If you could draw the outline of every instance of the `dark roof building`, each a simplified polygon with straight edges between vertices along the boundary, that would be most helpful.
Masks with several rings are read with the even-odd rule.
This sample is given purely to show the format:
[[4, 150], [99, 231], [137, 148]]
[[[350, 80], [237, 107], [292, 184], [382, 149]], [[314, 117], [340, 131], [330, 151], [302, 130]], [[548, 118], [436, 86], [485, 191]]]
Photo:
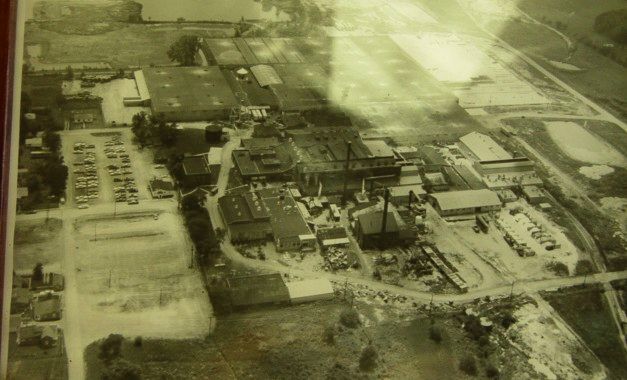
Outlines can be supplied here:
[[219, 206], [223, 219], [228, 227], [232, 242], [241, 242], [265, 239], [270, 237], [274, 239], [278, 251], [295, 250], [308, 250], [315, 249], [315, 238], [292, 196], [284, 189], [264, 189], [256, 192], [249, 192], [242, 194], [231, 194], [223, 196], [218, 200]]
[[227, 285], [229, 289], [230, 296], [233, 307], [238, 308], [260, 305], [280, 304], [289, 303], [290, 299], [289, 293], [282, 276], [277, 272], [272, 274], [268, 274], [234, 277], [227, 279]]
[[365, 249], [392, 243], [395, 244], [407, 242], [412, 240], [416, 237], [411, 235], [411, 231], [398, 212], [394, 209], [388, 210], [385, 226], [385, 231], [382, 231], [383, 221], [383, 210], [374, 209], [374, 210], [362, 213], [357, 216], [355, 224], [355, 236], [360, 246]]
[[239, 105], [228, 83], [219, 68], [213, 67], [175, 67], [143, 68], [143, 76], [136, 76], [137, 81], [145, 80], [145, 83], [138, 83], [138, 87], [147, 89], [153, 114], [163, 114], [168, 121], [200, 121], [227, 118], [232, 108]]
[[209, 185], [212, 184], [216, 176], [214, 176], [207, 160], [207, 155], [201, 154], [202, 155], [188, 156], [183, 158], [182, 166], [183, 170], [183, 179], [184, 185], [188, 187], [195, 186]]

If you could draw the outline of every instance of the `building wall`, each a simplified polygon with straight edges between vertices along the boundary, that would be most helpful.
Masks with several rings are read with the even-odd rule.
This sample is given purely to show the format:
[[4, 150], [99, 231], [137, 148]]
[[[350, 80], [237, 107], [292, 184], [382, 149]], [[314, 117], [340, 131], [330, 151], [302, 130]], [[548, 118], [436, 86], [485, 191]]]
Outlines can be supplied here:
[[269, 231], [265, 229], [259, 228], [253, 228], [253, 226], [245, 230], [245, 231], [239, 228], [238, 229], [234, 229], [229, 226], [229, 234], [231, 238], [231, 241], [238, 243], [262, 240], [266, 239], [268, 237]]
[[440, 215], [445, 216], [451, 216], [471, 214], [477, 212], [484, 212], [482, 213], [496, 211], [500, 210], [501, 206], [500, 205], [496, 206], [491, 206], [481, 207], [477, 211], [477, 208], [463, 208], [448, 210], [441, 210], [439, 204], [436, 203], [436, 208]]
[[212, 177], [213, 177], [211, 173], [207, 173], [205, 174], [204, 174], [185, 175], [183, 180], [184, 184], [188, 187], [205, 185], [209, 185], [213, 183]]
[[182, 122], [203, 121], [225, 119], [229, 117], [230, 112], [229, 108], [205, 110], [199, 111], [185, 110], [183, 109], [175, 111], [163, 111], [153, 105], [152, 110], [154, 114], [163, 114], [166, 120], [170, 122], [178, 121]]

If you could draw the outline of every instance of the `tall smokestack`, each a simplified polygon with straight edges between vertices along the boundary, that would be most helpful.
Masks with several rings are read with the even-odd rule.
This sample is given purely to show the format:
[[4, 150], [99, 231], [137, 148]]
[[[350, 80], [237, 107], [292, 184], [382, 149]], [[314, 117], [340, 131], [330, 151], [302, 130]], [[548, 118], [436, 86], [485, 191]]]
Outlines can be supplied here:
[[351, 151], [351, 141], [347, 141], [347, 151], [344, 178], [343, 188], [342, 195], [342, 205], [345, 206], [347, 201], [347, 186], [349, 170]]
[[386, 229], [388, 210], [389, 198], [390, 192], [389, 194], [389, 190], [386, 186], [384, 194], [384, 205], [382, 218], [381, 229], [381, 235], [383, 235], [386, 233]]

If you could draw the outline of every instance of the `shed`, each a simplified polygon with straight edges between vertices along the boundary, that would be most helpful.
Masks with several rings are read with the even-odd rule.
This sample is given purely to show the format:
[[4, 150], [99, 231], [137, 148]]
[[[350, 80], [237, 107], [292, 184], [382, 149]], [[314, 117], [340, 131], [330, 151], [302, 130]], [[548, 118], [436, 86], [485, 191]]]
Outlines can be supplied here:
[[328, 279], [320, 278], [321, 279], [306, 280], [294, 282], [290, 282], [286, 284], [288, 290], [291, 303], [299, 303], [333, 299], [334, 295], [334, 291], [331, 283]]

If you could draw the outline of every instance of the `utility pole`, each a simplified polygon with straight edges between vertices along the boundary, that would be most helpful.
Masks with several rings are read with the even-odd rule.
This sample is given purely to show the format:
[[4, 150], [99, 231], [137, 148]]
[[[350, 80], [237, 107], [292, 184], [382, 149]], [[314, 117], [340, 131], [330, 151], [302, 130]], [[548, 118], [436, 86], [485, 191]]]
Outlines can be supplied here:
[[94, 241], [97, 241], [97, 224], [98, 223], [94, 222]]
[[510, 297], [510, 300], [513, 296], [513, 292], [514, 286], [516, 281], [513, 281], [511, 286], [510, 293], [509, 299]]
[[345, 206], [347, 201], [347, 194], [346, 196], [347, 189], [347, 185], [349, 173], [349, 169], [351, 153], [351, 145], [352, 145], [351, 141], [347, 141], [347, 151], [345, 167], [344, 179], [342, 195], [342, 206]]
[[111, 288], [112, 271], [112, 270], [110, 268], [108, 282], [108, 287]]

